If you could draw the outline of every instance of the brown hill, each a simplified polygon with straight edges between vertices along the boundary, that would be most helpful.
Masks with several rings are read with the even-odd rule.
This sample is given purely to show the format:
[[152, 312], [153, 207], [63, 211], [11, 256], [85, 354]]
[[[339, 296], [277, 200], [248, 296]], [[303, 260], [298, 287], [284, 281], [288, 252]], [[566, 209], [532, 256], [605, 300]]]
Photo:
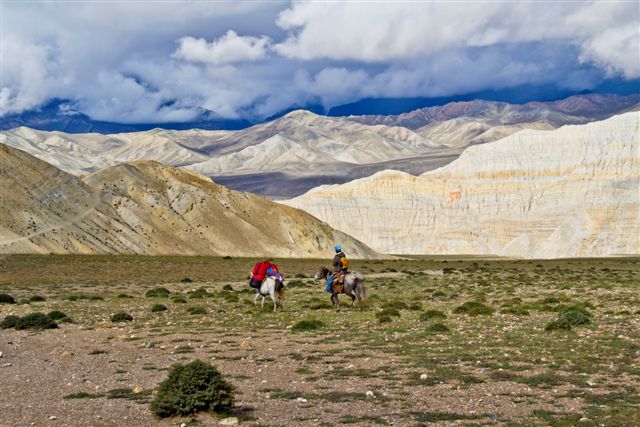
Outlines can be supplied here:
[[19, 150], [0, 145], [0, 183], [2, 203], [0, 210], [0, 253], [111, 253], [162, 254], [303, 257], [326, 257], [331, 254], [333, 245], [340, 242], [353, 257], [368, 257], [376, 255], [368, 247], [343, 233], [335, 230], [303, 211], [274, 203], [264, 198], [247, 193], [232, 191], [214, 183], [208, 178], [187, 170], [169, 167], [153, 161], [138, 161], [108, 168], [81, 179], [60, 170]]

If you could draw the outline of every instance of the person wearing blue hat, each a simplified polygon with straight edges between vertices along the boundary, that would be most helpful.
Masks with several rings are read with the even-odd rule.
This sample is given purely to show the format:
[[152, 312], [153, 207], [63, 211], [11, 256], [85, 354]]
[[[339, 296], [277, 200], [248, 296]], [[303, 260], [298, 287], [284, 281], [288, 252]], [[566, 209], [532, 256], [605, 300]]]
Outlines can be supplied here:
[[335, 277], [339, 274], [345, 274], [348, 269], [348, 261], [340, 245], [336, 245], [335, 248], [336, 253], [333, 259], [332, 265], [333, 269], [333, 273], [328, 276], [327, 281], [327, 285], [325, 291], [330, 294], [331, 291], [332, 283]]

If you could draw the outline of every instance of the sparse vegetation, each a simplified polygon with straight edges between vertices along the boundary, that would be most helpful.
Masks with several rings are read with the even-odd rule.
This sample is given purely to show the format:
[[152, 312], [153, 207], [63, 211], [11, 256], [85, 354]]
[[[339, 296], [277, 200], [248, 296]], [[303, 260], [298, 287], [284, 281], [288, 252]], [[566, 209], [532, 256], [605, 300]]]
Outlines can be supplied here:
[[447, 317], [442, 311], [433, 309], [429, 309], [431, 310], [427, 310], [420, 315], [420, 320], [425, 321], [427, 321], [435, 319], [446, 319]]
[[306, 319], [300, 321], [293, 325], [292, 331], [297, 332], [316, 330], [323, 328], [326, 325], [322, 321], [315, 319]]
[[165, 305], [161, 304], [156, 304], [152, 306], [151, 311], [152, 312], [158, 312], [167, 311], [168, 309]]
[[159, 287], [149, 290], [145, 293], [145, 296], [149, 298], [165, 298], [169, 297], [170, 291], [166, 288], [162, 287]]
[[493, 313], [494, 309], [480, 302], [476, 301], [468, 301], [459, 306], [454, 309], [454, 313], [462, 313], [471, 316], [485, 315], [489, 315]]
[[187, 310], [190, 315], [203, 315], [207, 314], [207, 311], [205, 307], [199, 306], [193, 306], [195, 307], [191, 307]]
[[69, 317], [66, 314], [58, 310], [54, 310], [50, 312], [47, 315], [49, 318], [55, 321], [58, 320]]
[[[354, 423], [365, 425], [417, 425], [428, 422], [486, 425], [638, 425], [638, 391], [633, 380], [637, 375], [638, 332], [633, 327], [640, 312], [640, 284], [636, 279], [640, 259], [632, 257], [533, 261], [526, 260], [425, 257], [355, 262], [353, 268], [366, 274], [367, 298], [365, 305], [349, 307], [349, 298], [341, 295], [342, 310], [338, 314], [320, 285], [302, 277], [288, 283], [283, 310], [253, 308], [253, 291], [244, 280], [250, 260], [241, 257], [223, 261], [220, 257], [154, 257], [118, 256], [65, 257], [49, 256], [10, 256], [0, 279], [2, 292], [15, 296], [22, 304], [0, 304], [0, 326], [10, 328], [30, 310], [28, 298], [36, 293], [46, 298], [43, 309], [72, 314], [77, 327], [41, 334], [3, 329], [6, 350], [1, 364], [33, 364], [33, 368], [51, 363], [82, 368], [87, 380], [96, 383], [98, 371], [115, 378], [112, 387], [96, 389], [88, 382], [63, 392], [43, 386], [56, 406], [73, 391], [79, 391], [77, 399], [123, 399], [140, 404], [152, 400], [146, 377], [161, 375], [175, 363], [187, 363], [197, 357], [234, 368], [229, 378], [255, 410], [233, 409], [241, 424], [311, 424], [315, 418], [327, 424]], [[279, 266], [291, 278], [294, 272], [310, 279], [318, 269], [318, 260], [279, 260]], [[443, 396], [453, 404], [478, 396], [491, 404], [460, 405], [453, 413], [437, 413], [438, 407], [424, 403]], [[141, 300], [147, 290], [166, 286], [168, 300]], [[104, 324], [118, 310], [134, 315], [129, 324]], [[263, 384], [282, 388], [255, 390], [262, 379], [269, 381], [274, 368], [280, 382]], [[347, 406], [337, 402], [356, 403], [368, 414], [347, 416]], [[63, 339], [65, 346], [33, 347], [38, 343]], [[211, 315], [189, 316], [188, 308], [202, 307]], [[278, 420], [263, 415], [277, 407], [283, 407]], [[149, 311], [159, 302], [170, 310], [152, 315]], [[129, 405], [127, 411], [148, 411], [145, 406]], [[178, 283], [188, 274], [197, 286]], [[118, 275], [104, 275], [104, 262]], [[98, 370], [85, 371], [87, 357]], [[442, 267], [454, 267], [451, 274], [441, 275]], [[8, 415], [11, 425], [21, 425], [18, 418]], [[478, 305], [490, 308], [479, 310], [490, 315], [475, 315]], [[568, 333], [552, 330], [565, 327], [574, 330]], [[193, 291], [204, 299], [189, 299]], [[545, 326], [555, 320], [557, 324], [544, 331]], [[142, 414], [142, 423], [154, 423]], [[191, 418], [175, 422], [193, 424]], [[61, 327], [68, 317], [57, 319]], [[3, 369], [9, 375], [15, 368]]]
[[14, 328], [20, 318], [19, 316], [13, 315], [7, 315], [0, 324], [0, 329], [5, 329]]
[[56, 322], [43, 313], [32, 313], [26, 315], [22, 317], [17, 320], [14, 327], [18, 330], [27, 329], [34, 329], [38, 330], [49, 329], [53, 329], [57, 328]]
[[15, 304], [15, 299], [10, 295], [4, 293], [0, 293], [0, 303], [11, 304]]
[[117, 313], [116, 313], [111, 317], [111, 321], [115, 323], [118, 322], [128, 322], [133, 320], [133, 317], [128, 313], [122, 311]]

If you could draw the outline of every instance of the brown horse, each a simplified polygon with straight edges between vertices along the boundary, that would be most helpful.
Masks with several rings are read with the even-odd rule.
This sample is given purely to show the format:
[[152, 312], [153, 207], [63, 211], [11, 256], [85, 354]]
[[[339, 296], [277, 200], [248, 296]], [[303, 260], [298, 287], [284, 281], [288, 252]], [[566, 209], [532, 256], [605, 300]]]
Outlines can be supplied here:
[[[354, 271], [346, 274], [344, 278], [344, 286], [341, 292], [337, 288], [336, 290], [335, 281], [332, 285], [331, 294], [331, 301], [333, 305], [336, 305], [338, 311], [340, 311], [340, 307], [338, 295], [340, 293], [344, 293], [352, 299], [351, 306], [353, 306], [356, 298], [360, 304], [364, 303], [366, 296], [366, 291], [363, 284], [364, 276], [359, 273]], [[314, 278], [317, 282], [321, 279], [328, 280], [328, 276], [331, 274], [331, 270], [324, 266], [319, 269]]]

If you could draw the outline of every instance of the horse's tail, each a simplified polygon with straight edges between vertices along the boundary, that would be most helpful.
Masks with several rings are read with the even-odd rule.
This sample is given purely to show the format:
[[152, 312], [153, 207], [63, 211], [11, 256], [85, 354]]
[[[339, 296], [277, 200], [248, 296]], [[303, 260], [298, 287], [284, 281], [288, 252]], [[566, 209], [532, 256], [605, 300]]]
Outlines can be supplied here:
[[354, 289], [356, 294], [356, 296], [359, 302], [363, 304], [366, 299], [366, 290], [363, 284], [364, 280], [364, 276], [361, 273], [353, 271], [352, 273], [355, 279], [355, 285]]
[[278, 299], [278, 300], [282, 301], [284, 298], [284, 282], [282, 281], [277, 280], [275, 284], [275, 292]]

